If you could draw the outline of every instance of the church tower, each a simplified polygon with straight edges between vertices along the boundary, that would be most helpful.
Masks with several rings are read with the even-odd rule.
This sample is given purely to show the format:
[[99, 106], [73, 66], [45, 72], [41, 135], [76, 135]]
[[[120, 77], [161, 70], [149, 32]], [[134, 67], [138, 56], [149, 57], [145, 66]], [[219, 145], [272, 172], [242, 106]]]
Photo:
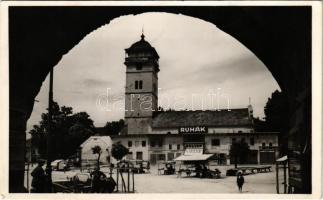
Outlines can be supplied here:
[[140, 40], [132, 45], [130, 48], [125, 49], [126, 55], [124, 64], [126, 65], [126, 77], [125, 100], [125, 121], [128, 130], [128, 134], [146, 134], [151, 132], [151, 125], [153, 114], [158, 108], [158, 78], [159, 66], [158, 62], [159, 56], [154, 47], [151, 46], [145, 39], [144, 33], [142, 35]]

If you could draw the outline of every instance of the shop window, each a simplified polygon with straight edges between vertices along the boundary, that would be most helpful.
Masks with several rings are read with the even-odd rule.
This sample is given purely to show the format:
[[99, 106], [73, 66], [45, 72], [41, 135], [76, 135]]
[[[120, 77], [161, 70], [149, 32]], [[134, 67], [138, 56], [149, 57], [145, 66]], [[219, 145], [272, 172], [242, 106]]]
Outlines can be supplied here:
[[178, 144], [177, 145], [177, 150], [180, 150], [180, 146], [182, 145]]
[[142, 141], [142, 147], [146, 147], [146, 141]]
[[128, 147], [132, 147], [132, 141], [128, 141]]
[[250, 138], [250, 145], [254, 145], [254, 141], [255, 143], [254, 139], [255, 138]]
[[172, 144], [169, 144], [169, 150], [172, 150]]
[[158, 160], [162, 160], [165, 161], [166, 159], [166, 158], [165, 154], [156, 154], [158, 155], [157, 158]]
[[220, 146], [220, 140], [218, 139], [212, 139], [211, 144], [212, 142], [212, 146]]

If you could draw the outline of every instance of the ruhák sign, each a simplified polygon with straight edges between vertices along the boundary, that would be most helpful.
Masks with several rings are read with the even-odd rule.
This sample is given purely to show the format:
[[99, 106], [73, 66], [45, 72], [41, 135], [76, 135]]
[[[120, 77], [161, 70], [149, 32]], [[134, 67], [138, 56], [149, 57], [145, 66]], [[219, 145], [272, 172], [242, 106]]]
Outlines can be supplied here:
[[193, 126], [195, 127], [191, 126], [193, 127], [180, 127], [179, 130], [180, 135], [182, 132], [182, 134], [189, 133], [207, 133], [208, 131], [207, 127], [203, 126]]

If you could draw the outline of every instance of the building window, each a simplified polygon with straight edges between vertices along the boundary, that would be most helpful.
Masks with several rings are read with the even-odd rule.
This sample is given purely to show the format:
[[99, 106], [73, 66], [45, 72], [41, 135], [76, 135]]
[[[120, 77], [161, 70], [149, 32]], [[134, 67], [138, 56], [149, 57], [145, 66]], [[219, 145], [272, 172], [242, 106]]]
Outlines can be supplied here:
[[272, 143], [270, 141], [269, 145], [270, 149], [272, 147]]
[[220, 146], [220, 140], [218, 139], [212, 139], [211, 144], [212, 142], [212, 146]]
[[143, 158], [143, 152], [136, 152], [136, 159], [138, 160], [142, 160]]
[[232, 144], [236, 142], [236, 138], [232, 138]]
[[138, 81], [136, 79], [135, 84], [135, 89], [138, 89]]
[[139, 141], [135, 141], [135, 147], [139, 147]]
[[267, 145], [264, 143], [262, 143], [262, 147], [265, 147]]
[[141, 63], [137, 63], [136, 66], [136, 70], [142, 70], [142, 64]]
[[128, 147], [132, 147], [132, 141], [128, 141]]
[[254, 138], [250, 138], [250, 145], [254, 145]]
[[158, 141], [158, 146], [161, 147], [162, 147], [162, 141]]
[[177, 150], [180, 150], [180, 146], [182, 145], [178, 144], [177, 145]]
[[143, 87], [143, 81], [141, 79], [139, 82], [139, 89], [142, 89]]
[[146, 141], [142, 141], [142, 147], [146, 147]]
[[156, 145], [155, 141], [151, 141], [150, 143], [151, 147], [155, 147]]
[[169, 150], [172, 150], [172, 144], [169, 144]]

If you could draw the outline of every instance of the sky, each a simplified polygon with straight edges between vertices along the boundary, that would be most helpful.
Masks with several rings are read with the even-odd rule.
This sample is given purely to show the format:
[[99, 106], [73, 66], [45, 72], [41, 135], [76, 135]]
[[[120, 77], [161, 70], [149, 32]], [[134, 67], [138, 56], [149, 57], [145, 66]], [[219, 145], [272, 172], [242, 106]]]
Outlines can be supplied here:
[[[165, 13], [146, 13], [138, 15], [129, 15], [116, 18], [105, 25], [90, 33], [64, 56], [54, 68], [54, 99], [58, 104], [72, 107], [74, 112], [86, 111], [94, 122], [95, 126], [103, 126], [107, 121], [118, 120], [124, 117], [124, 93], [126, 69], [124, 64], [125, 54], [124, 50], [140, 39], [143, 30], [146, 39], [156, 50], [159, 55], [160, 72], [158, 73], [159, 105], [165, 108], [186, 109], [193, 109], [242, 108], [248, 106], [250, 100], [253, 107], [255, 117], [264, 118], [264, 107], [272, 92], [280, 89], [276, 81], [263, 63], [248, 49], [234, 38], [217, 28], [214, 24], [192, 17], [181, 15]], [[42, 86], [35, 103], [32, 114], [27, 124], [27, 133], [41, 118], [41, 113], [45, 112], [48, 105], [48, 76]]]

